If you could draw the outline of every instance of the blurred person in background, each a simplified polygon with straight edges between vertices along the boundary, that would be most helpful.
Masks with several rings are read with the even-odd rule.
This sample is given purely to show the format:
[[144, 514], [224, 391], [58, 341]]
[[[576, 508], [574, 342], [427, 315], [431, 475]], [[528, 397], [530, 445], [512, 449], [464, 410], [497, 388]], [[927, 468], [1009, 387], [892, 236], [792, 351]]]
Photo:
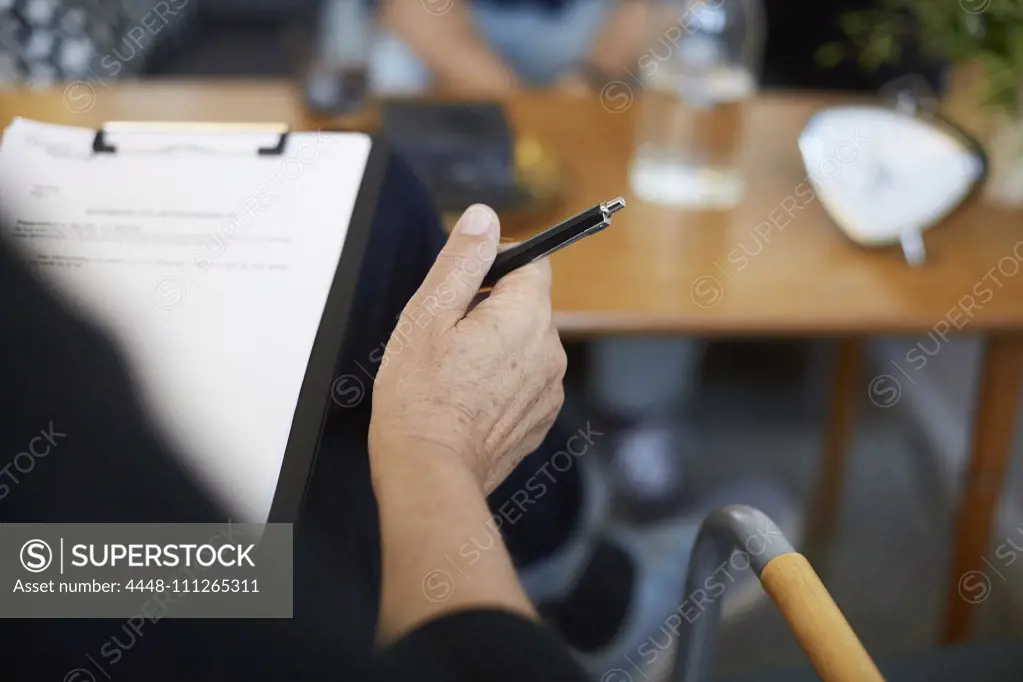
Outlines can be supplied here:
[[[371, 87], [380, 94], [421, 93], [434, 88], [463, 93], [500, 96], [519, 88], [553, 87], [575, 92], [598, 92], [611, 80], [630, 82], [644, 73], [638, 61], [646, 51], [659, 60], [672, 48], [672, 34], [652, 28], [652, 13], [658, 7], [676, 8], [682, 17], [690, 5], [682, 0], [308, 0], [321, 8], [365, 2], [374, 11], [379, 34], [368, 55]], [[262, 0], [231, 13], [230, 26], [278, 6], [281, 19], [270, 29], [243, 39], [200, 31], [201, 14], [234, 4], [187, 0], [0, 0], [0, 85], [26, 83], [40, 86], [79, 81], [113, 82], [156, 72], [167, 75], [280, 75], [280, 65], [253, 57], [274, 52], [275, 35], [301, 14], [301, 2], [291, 11], [286, 1]], [[877, 0], [837, 0], [825, 4], [808, 0], [765, 0], [767, 39], [763, 79], [764, 86], [840, 89], [874, 89], [907, 71], [922, 72], [938, 90], [941, 83], [934, 65], [915, 64], [910, 54], [901, 65], [867, 73], [851, 61], [827, 69], [814, 57], [821, 44], [842, 39], [838, 18], [847, 11], [872, 7]], [[344, 30], [351, 13], [324, 11], [320, 19], [324, 33], [336, 42], [352, 42], [352, 30]], [[680, 25], [673, 11], [667, 12], [671, 25]], [[371, 26], [360, 26], [359, 34], [372, 35]], [[712, 5], [729, 0], [707, 0]]]
[[[573, 92], [598, 92], [608, 83], [617, 79], [630, 83], [643, 74], [638, 60], [647, 50], [657, 60], [674, 48], [670, 27], [685, 26], [685, 14], [697, 3], [680, 0], [370, 0], [376, 4], [380, 34], [369, 56], [370, 85], [379, 94], [414, 94], [433, 88], [457, 92], [499, 96], [520, 88], [553, 87]], [[917, 63], [912, 50], [900, 64], [869, 72], [850, 62], [827, 68], [817, 58], [817, 50], [826, 43], [843, 40], [839, 18], [847, 12], [875, 7], [877, 0], [837, 0], [825, 3], [808, 0], [764, 0], [767, 40], [762, 82], [767, 87], [873, 90], [906, 72], [922, 72], [937, 90], [938, 80], [934, 65]], [[659, 8], [668, 8], [665, 30], [653, 28], [653, 14]], [[712, 6], [728, 0], [706, 0]]]
[[377, 0], [381, 34], [370, 56], [370, 81], [375, 92], [387, 94], [423, 92], [433, 87], [444, 90], [500, 96], [521, 87], [557, 87], [577, 92], [600, 88], [635, 61], [646, 40], [648, 0]]

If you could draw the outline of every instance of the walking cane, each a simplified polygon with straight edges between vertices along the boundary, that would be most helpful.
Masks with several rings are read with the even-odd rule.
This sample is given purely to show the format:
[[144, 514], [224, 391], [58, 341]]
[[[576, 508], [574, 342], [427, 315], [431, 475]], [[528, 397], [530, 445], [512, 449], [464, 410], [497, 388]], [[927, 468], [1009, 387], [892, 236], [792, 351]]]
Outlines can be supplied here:
[[[704, 520], [694, 546], [687, 578], [685, 595], [695, 594], [737, 550], [745, 552], [763, 587], [781, 612], [813, 666], [824, 682], [884, 682], [881, 674], [807, 560], [794, 549], [774, 522], [759, 510], [745, 505], [731, 505], [715, 511]], [[690, 623], [686, 618], [677, 651], [673, 679], [677, 682], [708, 682], [711, 678], [721, 606], [719, 599], [706, 604], [707, 609]]]

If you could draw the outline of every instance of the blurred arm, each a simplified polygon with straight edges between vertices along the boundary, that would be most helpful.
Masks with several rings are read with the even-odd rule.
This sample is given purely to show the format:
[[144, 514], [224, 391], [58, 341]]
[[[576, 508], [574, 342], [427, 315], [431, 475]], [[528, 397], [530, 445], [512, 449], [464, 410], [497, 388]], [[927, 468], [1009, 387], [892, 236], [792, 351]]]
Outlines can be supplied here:
[[517, 86], [517, 77], [477, 34], [465, 0], [383, 0], [381, 10], [382, 23], [406, 43], [435, 74], [438, 86], [445, 90], [500, 95], [513, 91]]
[[635, 66], [637, 60], [646, 45], [650, 19], [650, 8], [648, 0], [620, 0], [607, 18], [601, 31], [592, 45], [588, 59], [590, 65], [609, 75], [617, 75]]
[[[634, 72], [639, 56], [647, 46], [650, 22], [651, 7], [648, 0], [619, 0], [609, 13], [591, 46], [584, 64], [580, 66], [578, 71], [567, 76], [558, 83], [563, 90], [578, 92], [593, 87], [599, 88], [602, 84], [593, 81], [611, 80], [624, 76], [628, 70]], [[591, 71], [588, 76], [583, 69]]]

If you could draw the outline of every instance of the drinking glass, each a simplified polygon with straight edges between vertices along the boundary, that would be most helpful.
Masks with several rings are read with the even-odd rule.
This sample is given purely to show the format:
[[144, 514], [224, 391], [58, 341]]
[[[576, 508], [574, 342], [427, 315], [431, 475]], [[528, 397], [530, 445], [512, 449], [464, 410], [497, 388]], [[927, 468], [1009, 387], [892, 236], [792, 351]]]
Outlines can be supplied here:
[[651, 47], [639, 58], [637, 78], [643, 82], [636, 136], [636, 147], [630, 171], [631, 190], [641, 199], [654, 203], [701, 208], [730, 208], [739, 202], [745, 189], [738, 161], [743, 142], [742, 133], [746, 105], [756, 91], [762, 56], [765, 27], [761, 0], [664, 0], [653, 3]]

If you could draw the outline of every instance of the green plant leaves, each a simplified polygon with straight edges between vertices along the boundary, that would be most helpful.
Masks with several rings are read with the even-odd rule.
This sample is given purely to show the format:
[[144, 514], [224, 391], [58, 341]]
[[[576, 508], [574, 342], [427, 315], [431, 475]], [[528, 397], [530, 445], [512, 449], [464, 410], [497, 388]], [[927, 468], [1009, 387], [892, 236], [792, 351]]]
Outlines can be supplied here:
[[823, 46], [817, 53], [818, 62], [826, 66], [836, 65], [853, 55], [865, 69], [876, 69], [884, 64], [895, 62], [901, 57], [904, 45], [913, 39], [929, 57], [957, 64], [982, 61], [987, 71], [987, 102], [1016, 114], [1020, 106], [1023, 86], [1023, 0], [883, 0], [881, 8], [843, 14], [838, 23], [848, 39], [848, 45], [830, 44]]

